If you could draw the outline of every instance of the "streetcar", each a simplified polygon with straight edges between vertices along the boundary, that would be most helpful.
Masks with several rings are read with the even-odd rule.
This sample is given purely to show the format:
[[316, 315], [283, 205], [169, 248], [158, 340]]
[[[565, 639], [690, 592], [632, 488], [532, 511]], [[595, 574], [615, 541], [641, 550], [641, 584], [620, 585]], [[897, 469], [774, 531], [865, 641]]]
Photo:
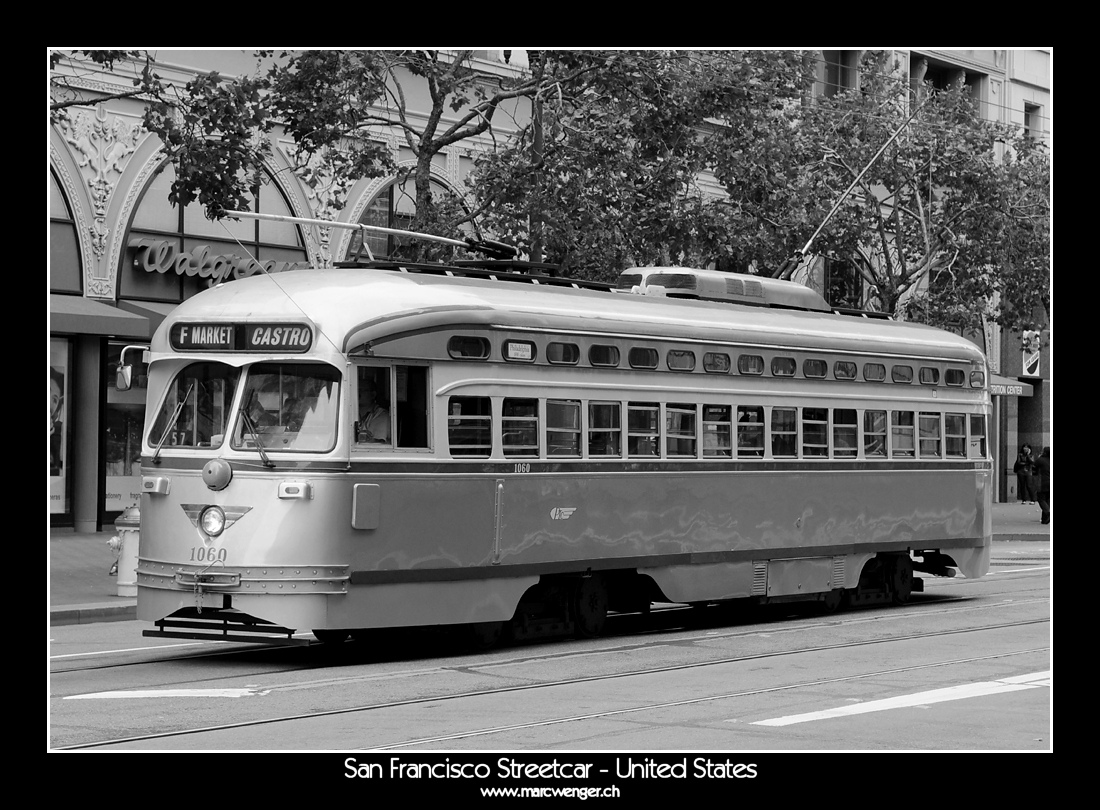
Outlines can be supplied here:
[[814, 291], [788, 281], [675, 267], [628, 269], [615, 286], [581, 282], [506, 260], [444, 264], [382, 262], [254, 276], [219, 284], [182, 303], [161, 323], [148, 348], [147, 422], [143, 437], [137, 618], [155, 625], [146, 635], [283, 643], [336, 642], [382, 628], [442, 627], [469, 633], [482, 644], [560, 634], [597, 636], [611, 611], [647, 611], [655, 604], [810, 602], [825, 610], [872, 602], [904, 602], [924, 584], [918, 574], [977, 578], [988, 572], [991, 537], [990, 403], [985, 358], [974, 343], [922, 325], [832, 310]]

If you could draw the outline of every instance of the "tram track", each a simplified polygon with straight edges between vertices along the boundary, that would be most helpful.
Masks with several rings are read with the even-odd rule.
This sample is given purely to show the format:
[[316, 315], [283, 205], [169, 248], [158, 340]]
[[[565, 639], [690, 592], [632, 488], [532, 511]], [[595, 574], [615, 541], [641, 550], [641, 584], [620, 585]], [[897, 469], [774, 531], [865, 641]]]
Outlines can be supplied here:
[[452, 734], [406, 740], [391, 744], [361, 750], [370, 751], [404, 750], [411, 747], [469, 739], [496, 734], [539, 728], [573, 722], [610, 718], [645, 711], [650, 711], [695, 705], [707, 702], [740, 698], [804, 688], [818, 688], [822, 686], [885, 676], [891, 676], [933, 668], [969, 664], [1014, 656], [1049, 651], [1049, 647], [1032, 649], [901, 667], [832, 678], [826, 678], [768, 687], [681, 700], [642, 704], [625, 708], [575, 715], [567, 715], [530, 722], [478, 729]]
[[[660, 666], [640, 667], [618, 672], [441, 694], [261, 718], [232, 723], [213, 724], [62, 746], [53, 750], [83, 750], [283, 724], [334, 716], [361, 714], [426, 704], [441, 704], [517, 693], [695, 670], [817, 653], [859, 649], [901, 642], [924, 641], [966, 634], [1020, 628], [1049, 623], [1049, 617], [1037, 618], [876, 638], [822, 645], [804, 645], [794, 648]], [[1009, 652], [932, 662], [835, 677], [814, 679], [760, 689], [725, 693], [682, 700], [643, 704], [601, 712], [565, 715], [528, 723], [472, 729], [461, 733], [408, 740], [370, 748], [366, 750], [385, 750], [461, 739], [526, 728], [723, 699], [871, 677], [1049, 651], [1048, 645]], [[294, 691], [335, 683], [345, 684], [358, 680], [370, 680], [360, 676], [313, 683], [272, 684], [264, 688], [264, 694]], [[498, 666], [498, 662], [483, 662], [483, 667]], [[745, 633], [761, 633], [759, 627]]]
[[[723, 629], [722, 638], [756, 634], [763, 630], [774, 633], [805, 629], [805, 623], [854, 624], [895, 620], [902, 613], [907, 616], [934, 615], [1004, 608], [1000, 601], [987, 604], [983, 601], [1011, 593], [1015, 605], [1049, 601], [1048, 588], [1021, 589], [982, 593], [983, 603], [956, 605], [959, 597], [928, 592], [923, 597], [904, 606], [893, 606], [884, 611], [880, 607], [863, 608], [831, 614], [810, 615], [792, 620], [765, 617], [748, 628], [739, 626], [744, 617], [733, 616], [739, 607], [720, 604], [701, 610], [685, 606], [670, 606], [654, 610], [648, 617], [655, 627], [619, 627], [644, 621], [643, 614], [616, 614], [609, 617], [609, 625], [602, 637], [608, 639], [638, 637], [661, 633]], [[230, 656], [243, 657], [284, 652], [296, 658], [310, 654], [301, 648], [290, 648], [273, 644], [257, 644], [217, 649], [196, 650], [179, 655], [161, 656], [140, 660], [112, 661], [51, 668], [51, 677], [99, 671], [136, 668]], [[347, 649], [360, 649], [355, 641], [347, 646], [317, 645], [312, 650], [326, 654], [325, 660], [297, 663], [291, 666], [259, 670], [253, 674], [273, 675], [300, 671], [305, 668], [342, 664], [339, 655]], [[781, 606], [766, 606], [754, 610], [779, 612]], [[509, 649], [532, 649], [531, 645], [521, 644]], [[352, 654], [345, 663], [359, 663]], [[447, 655], [451, 652], [443, 648], [438, 654]], [[953, 581], [947, 580], [936, 584], [950, 585]], [[798, 604], [790, 606], [797, 611]]]

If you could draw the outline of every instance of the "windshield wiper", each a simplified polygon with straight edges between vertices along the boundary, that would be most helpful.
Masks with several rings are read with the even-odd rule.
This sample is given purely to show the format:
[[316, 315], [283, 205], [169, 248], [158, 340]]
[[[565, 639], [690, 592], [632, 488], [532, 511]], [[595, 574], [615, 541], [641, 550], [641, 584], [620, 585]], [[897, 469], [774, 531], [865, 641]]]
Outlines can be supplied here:
[[159, 442], [155, 449], [152, 459], [152, 463], [159, 464], [159, 456], [162, 448], [165, 442], [176, 423], [180, 414], [190, 395], [196, 383], [192, 382], [185, 394], [178, 402], [173, 413]]
[[249, 415], [248, 411], [256, 397], [256, 389], [251, 392], [247, 405], [242, 405], [239, 411], [243, 424], [247, 428], [253, 439], [264, 466], [268, 468], [275, 468], [276, 465], [269, 459], [264, 449], [255, 424]]

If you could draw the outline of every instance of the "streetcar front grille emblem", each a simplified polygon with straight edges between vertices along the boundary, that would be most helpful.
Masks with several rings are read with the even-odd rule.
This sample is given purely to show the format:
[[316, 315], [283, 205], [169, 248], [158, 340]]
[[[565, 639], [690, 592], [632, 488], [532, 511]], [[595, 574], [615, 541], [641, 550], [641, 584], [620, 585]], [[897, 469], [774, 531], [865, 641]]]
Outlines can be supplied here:
[[[222, 506], [221, 508], [225, 516], [224, 531], [230, 528], [248, 512], [253, 508], [250, 506]], [[204, 511], [208, 508], [209, 504], [181, 504], [181, 507], [193, 525], [197, 528], [201, 530], [200, 519]]]

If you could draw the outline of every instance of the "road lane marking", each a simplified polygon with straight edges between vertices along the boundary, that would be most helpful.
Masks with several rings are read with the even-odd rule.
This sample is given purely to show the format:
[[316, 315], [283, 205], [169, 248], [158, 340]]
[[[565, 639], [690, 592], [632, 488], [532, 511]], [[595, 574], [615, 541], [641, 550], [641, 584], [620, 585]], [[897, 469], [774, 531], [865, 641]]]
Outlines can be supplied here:
[[209, 642], [200, 643], [196, 642], [193, 643], [185, 643], [137, 647], [109, 650], [91, 651], [80, 653], [51, 655], [50, 660], [56, 660], [87, 657], [135, 652], [144, 652], [185, 647], [203, 646]]
[[1003, 694], [1051, 685], [1051, 671], [1021, 675], [992, 681], [978, 682], [917, 693], [814, 712], [757, 721], [751, 725], [772, 726], [784, 726], [813, 721], [931, 704], [994, 694]]
[[251, 688], [224, 688], [222, 689], [175, 689], [151, 690], [111, 691], [69, 696], [62, 699], [69, 700], [155, 698], [192, 697], [211, 698], [209, 697], [238, 698], [266, 695], [270, 690]]

